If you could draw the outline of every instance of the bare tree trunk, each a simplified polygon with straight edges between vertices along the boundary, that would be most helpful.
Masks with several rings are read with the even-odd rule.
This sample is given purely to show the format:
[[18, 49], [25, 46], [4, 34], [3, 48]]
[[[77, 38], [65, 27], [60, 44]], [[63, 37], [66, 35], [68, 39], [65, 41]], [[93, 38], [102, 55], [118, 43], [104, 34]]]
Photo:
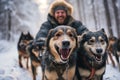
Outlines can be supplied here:
[[80, 16], [79, 10], [80, 12], [79, 8], [79, 4], [77, 0], [72, 0], [71, 3], [74, 7], [74, 18], [78, 20], [80, 19], [79, 15]]
[[111, 23], [113, 35], [117, 37], [118, 35], [116, 31], [117, 31], [116, 27], [117, 25], [116, 24], [116, 20], [114, 10], [113, 4], [112, 0], [107, 0], [108, 2], [108, 8], [109, 10]]
[[110, 12], [108, 8], [108, 4], [109, 4], [107, 0], [104, 0], [105, 11], [107, 23], [108, 29], [111, 36], [113, 36], [111, 23], [110, 18], [111, 20], [110, 16], [110, 13], [108, 12]]
[[119, 24], [118, 28], [119, 32], [118, 31], [119, 35], [118, 35], [120, 39], [120, 1], [120, 0], [117, 0], [118, 10], [118, 15], [119, 13], [118, 17], [119, 21], [118, 19], [119, 23]]
[[81, 1], [79, 0], [77, 0], [77, 4], [79, 17], [80, 21], [83, 21], [81, 20], [82, 18], [81, 13], [82, 15], [81, 10], [81, 4], [80, 6]]
[[[103, 0], [99, 0], [98, 2], [98, 0], [94, 0], [93, 4], [93, 8], [94, 12], [92, 13], [96, 16], [94, 16], [95, 20], [96, 24], [95, 22], [96, 28], [96, 30], [98, 30], [102, 28], [104, 28], [107, 34], [108, 33], [109, 33], [108, 30], [106, 19], [105, 8], [103, 2]], [[109, 34], [108, 34], [108, 35], [109, 35]]]
[[7, 30], [8, 34], [7, 40], [10, 40], [11, 36], [10, 31], [11, 33], [11, 19], [12, 21], [11, 16], [11, 11], [12, 10], [8, 9], [8, 32]]
[[80, 13], [79, 13], [81, 17], [80, 20], [84, 23], [82, 24], [86, 24], [85, 16], [85, 12], [84, 3], [83, 1], [85, 0], [80, 0], [79, 3], [79, 7]]
[[113, 4], [114, 8], [114, 11], [116, 20], [117, 30], [118, 37], [120, 38], [120, 0], [112, 0], [114, 5]]
[[98, 11], [96, 4], [95, 6], [95, 2], [96, 1], [92, 0], [93, 12], [93, 16], [95, 23], [95, 29], [98, 30], [98, 23], [96, 15], [97, 16], [96, 12], [97, 13], [98, 12], [97, 9]]
[[7, 30], [8, 26], [7, 25], [7, 19], [8, 21], [7, 17], [8, 19], [7, 10], [5, 9], [5, 5], [8, 3], [6, 1], [2, 1], [0, 0], [0, 39], [7, 39]]

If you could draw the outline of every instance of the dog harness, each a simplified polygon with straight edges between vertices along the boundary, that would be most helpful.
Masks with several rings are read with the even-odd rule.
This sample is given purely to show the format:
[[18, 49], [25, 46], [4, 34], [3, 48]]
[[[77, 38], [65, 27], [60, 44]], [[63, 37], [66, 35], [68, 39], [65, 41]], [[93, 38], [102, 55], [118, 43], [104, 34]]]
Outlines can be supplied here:
[[[53, 64], [53, 65], [52, 69], [54, 66], [54, 69], [56, 72], [58, 76], [58, 79], [56, 80], [65, 80], [62, 76], [65, 71], [66, 71], [66, 80], [68, 80], [68, 70], [69, 66], [68, 62], [66, 63], [57, 63], [55, 62], [53, 57], [51, 55], [48, 54], [42, 55], [42, 68], [43, 74], [43, 78], [44, 78], [45, 76], [46, 80], [48, 80], [47, 76], [45, 74], [45, 67], [46, 67], [45, 63], [44, 59], [45, 61], [45, 56], [48, 56], [50, 61], [52, 62], [49, 64]], [[61, 68], [62, 67], [61, 71], [60, 69], [59, 71], [59, 66]], [[43, 79], [41, 79], [43, 80], [45, 79]], [[47, 54], [47, 51], [46, 52]], [[57, 67], [56, 68], [56, 66], [57, 66]]]

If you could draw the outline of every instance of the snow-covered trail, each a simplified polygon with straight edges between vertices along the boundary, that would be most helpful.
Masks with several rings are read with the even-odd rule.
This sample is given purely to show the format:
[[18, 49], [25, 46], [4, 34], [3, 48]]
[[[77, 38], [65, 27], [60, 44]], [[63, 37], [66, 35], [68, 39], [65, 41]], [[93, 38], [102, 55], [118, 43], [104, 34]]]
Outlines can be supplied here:
[[[29, 71], [25, 69], [19, 67], [18, 60], [18, 56], [17, 47], [16, 43], [10, 43], [3, 41], [0, 42], [0, 43], [2, 46], [0, 48], [1, 52], [0, 50], [0, 80], [32, 80], [32, 76], [31, 71]], [[106, 70], [106, 72], [104, 76], [104, 80], [120, 80], [120, 73], [118, 69], [118, 67], [114, 68], [113, 68], [111, 64], [108, 64]], [[38, 77], [37, 75], [37, 80], [41, 80], [41, 75], [39, 71]], [[6, 49], [4, 48], [5, 46], [6, 48]], [[2, 44], [5, 43], [4, 45]], [[38, 70], [40, 71], [40, 69]]]

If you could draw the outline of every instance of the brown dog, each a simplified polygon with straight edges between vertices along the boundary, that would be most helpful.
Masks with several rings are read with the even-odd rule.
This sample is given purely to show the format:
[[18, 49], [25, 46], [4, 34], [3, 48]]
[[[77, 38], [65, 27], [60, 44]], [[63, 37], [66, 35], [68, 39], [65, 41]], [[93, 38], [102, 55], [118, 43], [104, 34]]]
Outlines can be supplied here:
[[42, 66], [43, 71], [43, 75], [42, 79], [45, 80], [73, 80], [74, 75], [75, 75], [76, 60], [76, 56], [77, 40], [77, 35], [75, 29], [74, 29], [69, 26], [64, 26], [65, 25], [61, 26], [58, 26], [55, 28], [51, 30], [50, 31], [47, 38], [46, 46], [47, 50], [44, 56], [43, 55], [44, 59], [44, 62]]
[[29, 33], [24, 33], [22, 32], [19, 39], [17, 46], [18, 52], [19, 61], [19, 65], [22, 69], [23, 68], [22, 59], [23, 58], [27, 59], [27, 61], [26, 66], [28, 70], [28, 67], [29, 55], [26, 51], [26, 48], [30, 41], [34, 39], [33, 38], [32, 35], [28, 32]]
[[[115, 62], [112, 55], [116, 55], [114, 53], [114, 45], [117, 40], [117, 38], [113, 36], [111, 36], [108, 38], [109, 44], [107, 49], [108, 51], [108, 55], [113, 65], [114, 68], [115, 66]], [[107, 62], [110, 62], [108, 60], [107, 58]]]
[[120, 58], [119, 60], [120, 56], [120, 38], [118, 38], [113, 46], [114, 46], [114, 49], [113, 49], [115, 57], [116, 60], [119, 68], [119, 72], [120, 70]]
[[31, 67], [33, 76], [33, 80], [36, 80], [37, 68], [39, 66], [41, 66], [42, 59], [42, 55], [43, 55], [45, 51], [45, 47], [43, 46], [45, 42], [44, 41], [36, 42], [33, 41], [29, 43], [27, 47], [27, 49], [26, 49], [30, 56], [31, 63]]

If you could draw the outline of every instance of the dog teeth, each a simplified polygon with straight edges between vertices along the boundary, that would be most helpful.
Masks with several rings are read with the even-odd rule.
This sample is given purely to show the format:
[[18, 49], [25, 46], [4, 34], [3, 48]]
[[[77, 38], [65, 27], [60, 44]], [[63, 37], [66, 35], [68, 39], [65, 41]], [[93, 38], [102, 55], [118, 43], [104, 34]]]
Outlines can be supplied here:
[[102, 57], [101, 56], [97, 56], [95, 57], [97, 61], [101, 61], [102, 59]]

